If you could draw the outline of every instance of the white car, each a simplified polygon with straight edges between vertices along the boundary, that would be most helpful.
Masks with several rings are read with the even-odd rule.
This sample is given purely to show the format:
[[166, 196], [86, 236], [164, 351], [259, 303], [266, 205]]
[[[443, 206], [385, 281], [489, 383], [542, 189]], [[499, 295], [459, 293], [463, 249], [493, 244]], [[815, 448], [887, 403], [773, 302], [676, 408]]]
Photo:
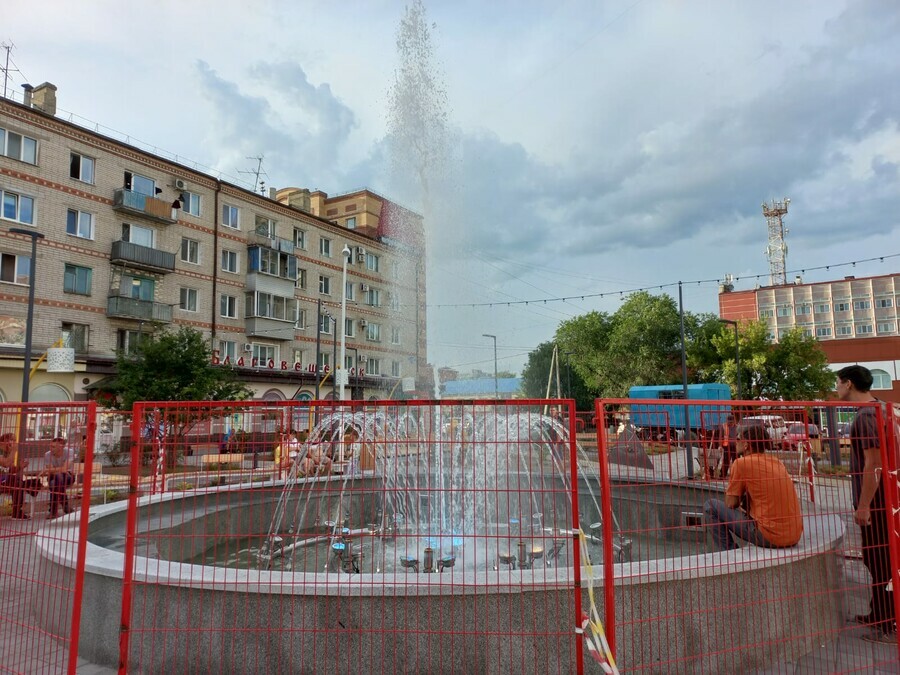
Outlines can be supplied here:
[[757, 425], [764, 426], [770, 438], [774, 441], [781, 442], [786, 432], [787, 426], [783, 417], [776, 415], [758, 415], [756, 416], [750, 416], [746, 417], [741, 420], [741, 425]]

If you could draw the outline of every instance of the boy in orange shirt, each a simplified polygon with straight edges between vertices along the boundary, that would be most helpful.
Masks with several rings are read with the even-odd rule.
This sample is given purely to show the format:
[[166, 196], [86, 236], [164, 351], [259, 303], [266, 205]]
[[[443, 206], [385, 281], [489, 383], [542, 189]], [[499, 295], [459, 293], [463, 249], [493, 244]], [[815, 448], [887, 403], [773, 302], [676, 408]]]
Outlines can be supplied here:
[[[704, 505], [705, 522], [710, 528], [715, 543], [720, 550], [737, 548], [738, 544], [731, 535], [761, 547], [773, 548], [790, 547], [798, 542], [804, 530], [799, 500], [790, 477], [781, 461], [765, 454], [765, 449], [772, 449], [772, 443], [763, 425], [742, 426], [738, 431], [736, 442], [738, 458], [732, 465], [724, 500], [710, 499]], [[745, 499], [745, 510], [738, 510]]]

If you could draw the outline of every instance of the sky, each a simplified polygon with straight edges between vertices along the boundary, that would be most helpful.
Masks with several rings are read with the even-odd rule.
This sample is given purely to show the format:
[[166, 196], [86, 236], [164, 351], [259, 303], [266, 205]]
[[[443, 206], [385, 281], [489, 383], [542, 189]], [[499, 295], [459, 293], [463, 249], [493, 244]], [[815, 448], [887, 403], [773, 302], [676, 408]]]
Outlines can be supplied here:
[[895, 273], [899, 268], [900, 223], [900, 3], [860, 0], [736, 1], [425, 0], [434, 53], [433, 70], [446, 92], [449, 138], [447, 160], [427, 200], [391, 172], [387, 139], [389, 92], [399, 65], [395, 43], [405, 1], [221, 0], [158, 0], [152, 4], [101, 0], [49, 0], [4, 0], [0, 41], [12, 45], [9, 87], [21, 101], [21, 83], [56, 83], [60, 116], [248, 187], [259, 155], [268, 187], [302, 186], [337, 193], [367, 187], [425, 214], [428, 242], [428, 358], [435, 365], [491, 372], [496, 334], [499, 369], [520, 373], [531, 349], [552, 338], [559, 323], [593, 310], [614, 312], [630, 291], [644, 288], [676, 297], [681, 280], [686, 312], [717, 312], [718, 280], [732, 273], [737, 291], [768, 283], [767, 229], [761, 203], [789, 196], [786, 270], [808, 282]]

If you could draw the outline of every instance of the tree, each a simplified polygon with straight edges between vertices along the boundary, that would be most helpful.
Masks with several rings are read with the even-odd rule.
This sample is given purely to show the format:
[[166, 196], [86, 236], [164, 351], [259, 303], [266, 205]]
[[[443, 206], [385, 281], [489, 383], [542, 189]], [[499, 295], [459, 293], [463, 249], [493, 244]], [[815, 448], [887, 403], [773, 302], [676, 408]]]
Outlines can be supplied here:
[[[525, 396], [529, 398], [545, 398], [547, 394], [547, 385], [550, 374], [554, 346], [554, 342], [546, 342], [541, 344], [530, 354], [522, 376], [523, 381], [522, 386]], [[574, 398], [577, 410], [592, 410], [595, 393], [589, 388], [573, 367], [570, 374], [567, 370], [566, 356], [560, 348], [559, 376], [563, 396], [567, 398]], [[555, 397], [556, 393], [555, 373], [551, 384], [550, 395]], [[567, 392], [570, 381], [572, 392]]]
[[[115, 395], [111, 405], [120, 410], [132, 410], [134, 403], [141, 401], [239, 401], [250, 397], [253, 391], [237, 380], [234, 370], [228, 367], [213, 365], [211, 349], [201, 333], [188, 327], [183, 327], [174, 332], [166, 330], [145, 336], [132, 354], [120, 353], [117, 359], [117, 373], [108, 390]], [[208, 417], [209, 413], [203, 409], [186, 408], [169, 413], [159, 428], [174, 441], [172, 447], [177, 451], [168, 453], [171, 464], [182, 447], [182, 438], [192, 424]]]

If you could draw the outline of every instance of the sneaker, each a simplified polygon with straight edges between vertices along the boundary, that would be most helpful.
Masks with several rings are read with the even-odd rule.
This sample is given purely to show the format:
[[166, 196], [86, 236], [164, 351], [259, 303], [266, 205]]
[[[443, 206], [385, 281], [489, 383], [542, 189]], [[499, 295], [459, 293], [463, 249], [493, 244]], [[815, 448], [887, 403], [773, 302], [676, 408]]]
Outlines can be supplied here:
[[897, 646], [897, 635], [896, 631], [892, 631], [886, 632], [879, 629], [876, 629], [860, 637], [861, 639], [867, 642], [875, 644], [888, 645]]

